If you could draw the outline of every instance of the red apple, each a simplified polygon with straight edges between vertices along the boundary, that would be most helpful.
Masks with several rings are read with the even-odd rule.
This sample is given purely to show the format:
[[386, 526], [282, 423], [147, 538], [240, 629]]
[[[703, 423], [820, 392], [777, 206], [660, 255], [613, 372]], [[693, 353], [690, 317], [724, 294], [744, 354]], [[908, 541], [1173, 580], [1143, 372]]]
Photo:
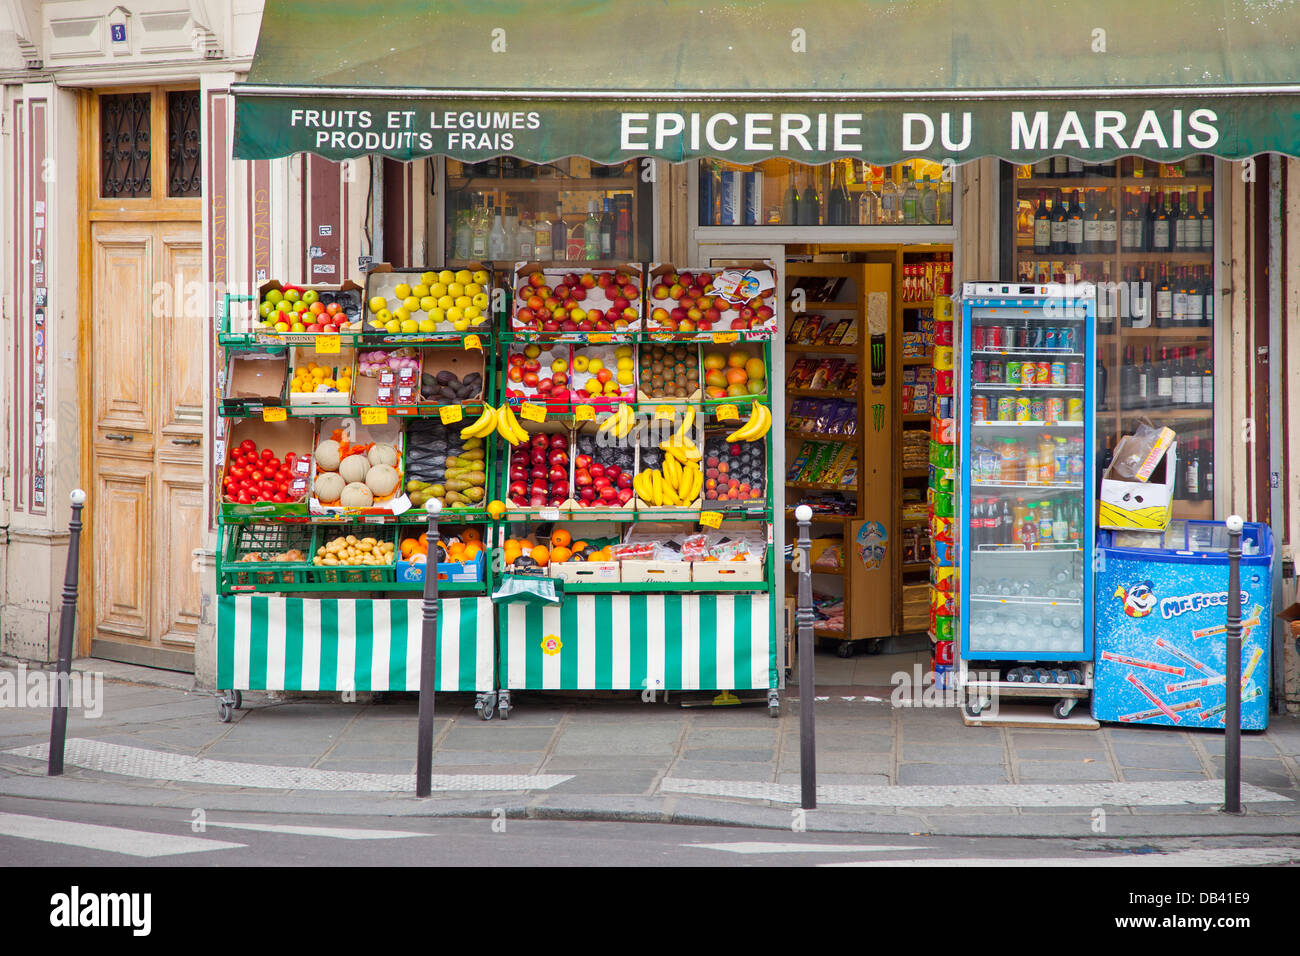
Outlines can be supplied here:
[[575, 460], [576, 467], [580, 469], [588, 469], [592, 463], [592, 456], [584, 454], [579, 454]]
[[544, 274], [540, 272], [535, 272], [530, 275], [528, 280], [530, 285], [535, 288], [544, 285], [546, 281]]

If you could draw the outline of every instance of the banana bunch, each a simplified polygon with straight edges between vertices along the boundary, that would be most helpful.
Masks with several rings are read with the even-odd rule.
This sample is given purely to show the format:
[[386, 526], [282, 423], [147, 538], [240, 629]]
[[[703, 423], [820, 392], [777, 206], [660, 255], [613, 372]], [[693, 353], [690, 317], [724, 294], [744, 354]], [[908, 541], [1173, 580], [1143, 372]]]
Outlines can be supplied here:
[[496, 413], [495, 428], [499, 435], [512, 445], [518, 445], [528, 440], [528, 434], [519, 423], [509, 405], [504, 403]]
[[691, 405], [686, 411], [681, 425], [674, 434], [664, 441], [659, 443], [659, 448], [667, 453], [667, 457], [675, 457], [683, 463], [692, 463], [700, 461], [702, 457], [702, 451], [693, 441], [690, 436], [690, 432], [695, 420], [695, 408]]
[[725, 437], [725, 441], [730, 444], [740, 441], [750, 442], [759, 440], [764, 437], [771, 428], [772, 420], [771, 413], [765, 405], [755, 401], [751, 408], [751, 415], [745, 424]]
[[616, 412], [608, 416], [597, 430], [602, 433], [609, 432], [621, 439], [626, 437], [635, 424], [636, 420], [629, 403], [619, 403]]
[[633, 480], [634, 490], [646, 505], [657, 507], [690, 507], [698, 497], [704, 481], [704, 476], [695, 461], [687, 460], [683, 462], [672, 454], [666, 454], [661, 469], [647, 469], [640, 472]]
[[499, 412], [485, 403], [481, 415], [476, 421], [465, 427], [460, 432], [460, 439], [466, 439], [487, 437], [497, 426]]

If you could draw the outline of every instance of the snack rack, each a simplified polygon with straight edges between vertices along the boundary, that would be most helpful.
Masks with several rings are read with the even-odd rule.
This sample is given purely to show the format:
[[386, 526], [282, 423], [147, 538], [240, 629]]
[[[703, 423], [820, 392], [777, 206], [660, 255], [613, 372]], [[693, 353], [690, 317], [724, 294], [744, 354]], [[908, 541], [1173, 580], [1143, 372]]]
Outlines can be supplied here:
[[[369, 299], [357, 285], [296, 287], [346, 303], [353, 330], [333, 334], [266, 332], [251, 313], [271, 288], [283, 288], [273, 281], [253, 296], [225, 295], [218, 341], [222, 355], [216, 469], [217, 676], [219, 717], [225, 722], [242, 704], [241, 690], [357, 692], [418, 690], [423, 580], [420, 567], [399, 559], [402, 540], [420, 535], [428, 521], [421, 507], [319, 509], [307, 493], [290, 502], [241, 504], [224, 500], [226, 460], [242, 434], [253, 434], [280, 455], [288, 443], [310, 456], [331, 420], [347, 428], [398, 424], [399, 446], [407, 454], [404, 422], [449, 417], [472, 422], [492, 393], [492, 363], [484, 363], [482, 397], [461, 403], [444, 400], [382, 405], [353, 389], [327, 405], [294, 404], [288, 371], [296, 348], [308, 348], [316, 358], [337, 355], [356, 370], [360, 353], [374, 348], [412, 347], [435, 368], [443, 358], [480, 348], [491, 354], [493, 322], [468, 331], [394, 335], [358, 325]], [[479, 715], [489, 720], [495, 708], [495, 639], [490, 594], [492, 563], [480, 555], [472, 565], [438, 564], [440, 596], [436, 690], [474, 692]], [[493, 531], [486, 504], [493, 498], [494, 442], [484, 442], [484, 493], [475, 506], [442, 511], [439, 533], [465, 528], [488, 544]], [[316, 564], [319, 548], [347, 535], [392, 545], [393, 560], [383, 565], [345, 566]], [[233, 362], [256, 355], [282, 368], [267, 375], [260, 394], [242, 398], [232, 394]]]

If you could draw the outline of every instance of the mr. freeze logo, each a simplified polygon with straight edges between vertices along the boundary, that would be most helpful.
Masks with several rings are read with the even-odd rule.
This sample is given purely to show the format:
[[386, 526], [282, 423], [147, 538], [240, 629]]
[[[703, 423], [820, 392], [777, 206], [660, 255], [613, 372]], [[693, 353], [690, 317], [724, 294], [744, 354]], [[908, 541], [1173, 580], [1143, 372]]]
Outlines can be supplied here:
[[[1226, 591], [1219, 592], [1197, 592], [1190, 594], [1166, 598], [1160, 601], [1161, 614], [1164, 619], [1170, 619], [1184, 613], [1196, 611], [1211, 607], [1227, 607], [1228, 595]], [[1243, 590], [1241, 594], [1241, 602], [1243, 606], [1250, 600], [1250, 595]]]
[[1144, 581], [1127, 588], [1122, 585], [1116, 589], [1113, 596], [1120, 599], [1123, 603], [1125, 613], [1130, 617], [1141, 618], [1149, 615], [1156, 606], [1157, 598], [1153, 590], [1153, 581]]
[[55, 893], [51, 900], [50, 926], [63, 928], [100, 927], [130, 928], [134, 936], [149, 936], [151, 929], [152, 893], [84, 893], [74, 884], [68, 893]]

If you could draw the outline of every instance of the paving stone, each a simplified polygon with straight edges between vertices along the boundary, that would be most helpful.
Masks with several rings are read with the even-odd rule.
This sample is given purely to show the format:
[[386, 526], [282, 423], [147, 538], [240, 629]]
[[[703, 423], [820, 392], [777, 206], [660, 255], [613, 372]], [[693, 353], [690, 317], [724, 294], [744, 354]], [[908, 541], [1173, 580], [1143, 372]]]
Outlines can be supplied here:
[[[853, 754], [836, 752], [834, 753], [818, 753], [816, 763], [819, 779], [823, 771], [834, 773], [865, 774], [889, 774], [893, 768], [892, 754]], [[780, 766], [781, 771], [794, 771], [800, 768], [800, 755], [797, 751], [783, 755]]]
[[1142, 782], [1165, 781], [1194, 780], [1198, 781], [1205, 780], [1207, 775], [1203, 772], [1158, 770], [1122, 768], [1123, 779], [1127, 782]]
[[902, 785], [925, 784], [984, 784], [1009, 782], [1006, 773], [1000, 765], [949, 765], [913, 763], [901, 764], [898, 771], [898, 783]]
[[993, 740], [987, 744], [953, 745], [905, 742], [902, 749], [900, 762], [915, 763], [995, 765], [1001, 767], [1003, 763], [1003, 752], [999, 741]]
[[[1243, 757], [1248, 756], [1275, 758], [1279, 757], [1279, 749], [1270, 738], [1243, 734], [1240, 741], [1240, 752]], [[1225, 739], [1222, 735], [1206, 736], [1198, 735], [1207, 752], [1212, 755], [1222, 755], [1225, 751]]]
[[691, 729], [686, 739], [686, 747], [710, 748], [714, 747], [743, 749], [769, 746], [779, 739], [779, 734], [774, 731], [746, 729], [718, 729], [710, 727], [705, 729]]
[[1201, 764], [1194, 751], [1189, 746], [1160, 746], [1122, 742], [1117, 742], [1114, 747], [1118, 762], [1122, 767], [1130, 768], [1177, 770], [1201, 770]]
[[591, 771], [573, 776], [574, 778], [547, 790], [547, 794], [577, 793], [611, 795], [650, 795], [657, 782], [659, 774], [651, 772], [608, 771], [610, 772]]
[[[1241, 779], [1245, 782], [1264, 787], [1288, 789], [1296, 786], [1296, 782], [1290, 776], [1283, 762], [1279, 759], [1248, 758], [1243, 756], [1241, 762]], [[1216, 778], [1222, 779], [1224, 771], [1224, 758], [1220, 756], [1210, 756]]]
[[[1098, 734], [1089, 734], [1076, 731], [1056, 731], [1028, 732], [1012, 729], [1010, 733], [1010, 740], [1013, 751], [1060, 749], [1071, 750], [1103, 750], [1103, 744]], [[1052, 759], [1067, 759], [1061, 757]]]
[[395, 737], [388, 740], [355, 740], [345, 736], [329, 749], [326, 756], [341, 758], [356, 758], [360, 759], [371, 758], [379, 759], [400, 758], [411, 755], [413, 760], [417, 747], [416, 736], [401, 738]]
[[714, 780], [769, 781], [775, 777], [773, 764], [748, 763], [724, 763], [709, 761], [677, 760], [671, 767], [667, 775], [674, 778]]
[[1114, 781], [1114, 777], [1108, 764], [1101, 762], [1088, 764], [1077, 761], [1035, 760], [1021, 760], [1018, 765], [1018, 779], [1023, 783]]
[[506, 726], [490, 726], [482, 730], [456, 725], [439, 742], [440, 749], [455, 750], [516, 751], [541, 751], [549, 747], [555, 732], [550, 728], [534, 728]]
[[1020, 761], [1055, 761], [1072, 762], [1081, 764], [1088, 759], [1098, 763], [1106, 763], [1107, 758], [1104, 752], [1100, 750], [1082, 749], [1020, 749], [1012, 747], [1013, 757]]
[[[842, 751], [886, 753], [893, 749], [894, 737], [881, 734], [848, 735], [844, 734], [823, 734], [819, 729], [815, 736], [818, 753]], [[787, 749], [798, 748], [801, 735], [786, 733], [781, 744]]]
[[447, 750], [436, 750], [434, 756], [434, 764], [456, 764], [486, 766], [505, 765], [515, 765], [533, 767], [539, 764], [543, 757], [543, 753], [511, 752], [503, 753], [483, 751]]
[[682, 758], [688, 760], [724, 762], [770, 762], [775, 758], [774, 748], [751, 750], [737, 750], [717, 748], [697, 748], [682, 750]]
[[575, 756], [555, 755], [548, 758], [540, 773], [556, 773], [579, 772], [589, 770], [624, 770], [645, 769], [666, 770], [676, 758], [672, 755], [609, 755]]
[[555, 745], [553, 753], [568, 755], [597, 754], [676, 754], [678, 735], [614, 732], [607, 729], [603, 733], [584, 730], [583, 731], [565, 730]]

